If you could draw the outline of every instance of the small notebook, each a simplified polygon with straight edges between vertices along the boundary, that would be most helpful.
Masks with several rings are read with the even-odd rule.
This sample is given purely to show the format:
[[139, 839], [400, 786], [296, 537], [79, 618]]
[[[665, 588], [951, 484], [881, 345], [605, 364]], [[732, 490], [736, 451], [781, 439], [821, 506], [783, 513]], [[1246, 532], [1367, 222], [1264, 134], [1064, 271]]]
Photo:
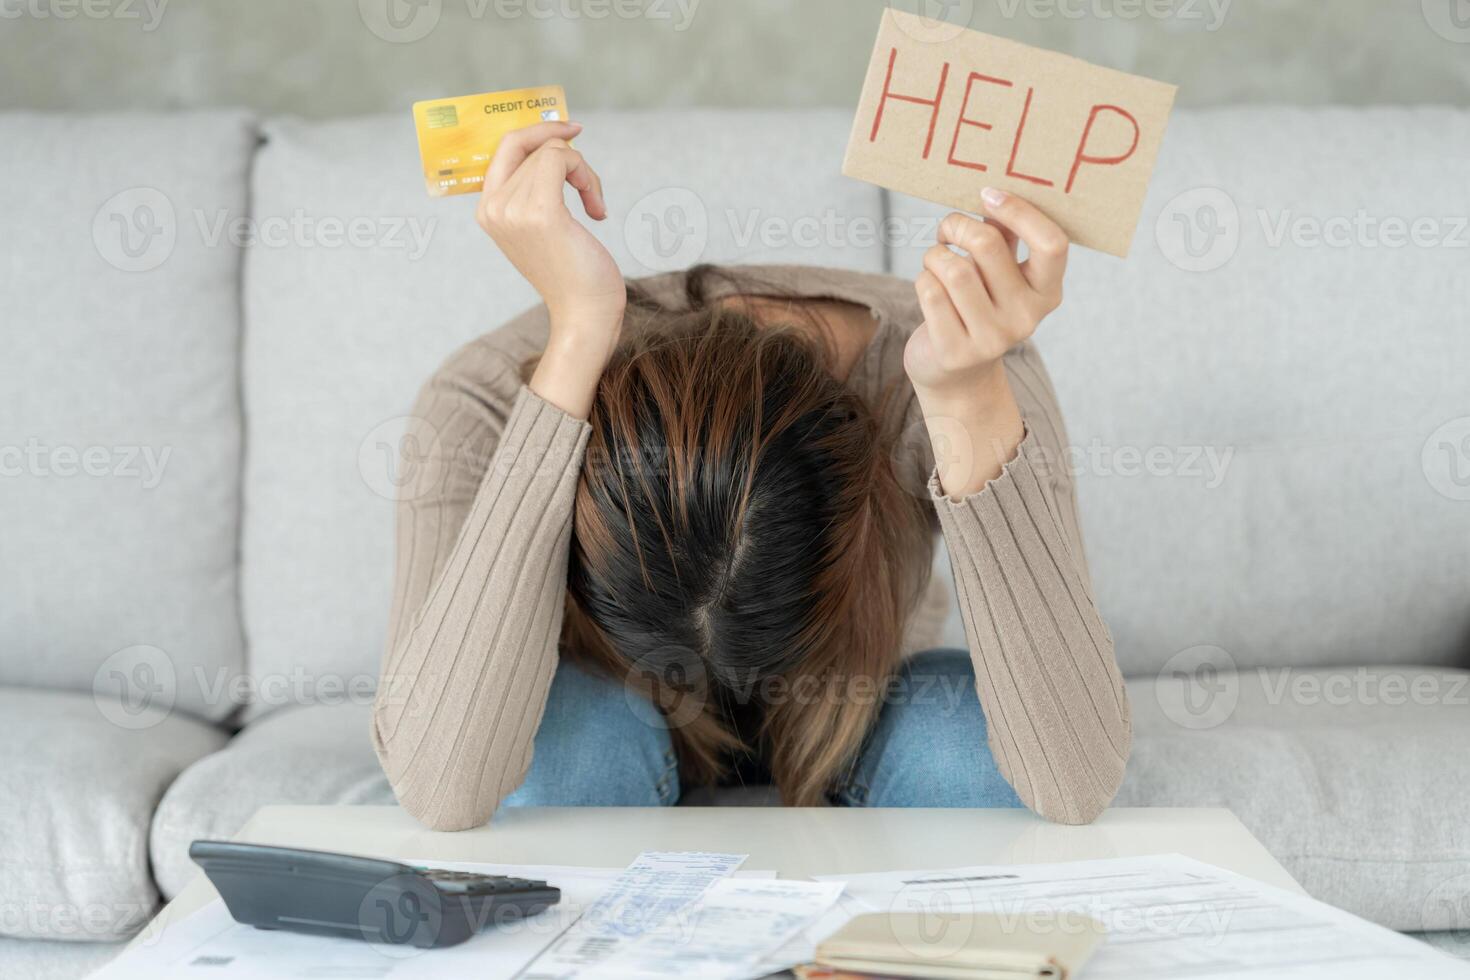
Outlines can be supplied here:
[[940, 978], [959, 980], [1071, 980], [1106, 938], [1104, 928], [1094, 920], [1077, 915], [1057, 917], [1029, 915], [1023, 912], [1010, 916], [964, 913], [933, 914], [913, 913], [859, 915], [817, 947], [816, 965], [833, 971], [883, 977]]

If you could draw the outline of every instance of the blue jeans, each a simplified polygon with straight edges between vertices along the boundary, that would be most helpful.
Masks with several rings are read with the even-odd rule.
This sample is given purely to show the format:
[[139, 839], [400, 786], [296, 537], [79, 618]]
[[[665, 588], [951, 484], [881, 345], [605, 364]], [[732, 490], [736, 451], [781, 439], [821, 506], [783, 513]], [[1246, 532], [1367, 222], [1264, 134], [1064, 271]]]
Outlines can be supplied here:
[[[851, 777], [834, 795], [834, 802], [845, 806], [986, 808], [1023, 805], [998, 770], [987, 743], [987, 723], [976, 694], [970, 654], [959, 650], [930, 650], [909, 659], [889, 688], [878, 722], [866, 740]], [[563, 660], [555, 676], [546, 710], [535, 738], [533, 762], [524, 783], [506, 800], [504, 806], [652, 806], [677, 804], [680, 793], [677, 759], [664, 718], [653, 705], [614, 681], [587, 673]]]

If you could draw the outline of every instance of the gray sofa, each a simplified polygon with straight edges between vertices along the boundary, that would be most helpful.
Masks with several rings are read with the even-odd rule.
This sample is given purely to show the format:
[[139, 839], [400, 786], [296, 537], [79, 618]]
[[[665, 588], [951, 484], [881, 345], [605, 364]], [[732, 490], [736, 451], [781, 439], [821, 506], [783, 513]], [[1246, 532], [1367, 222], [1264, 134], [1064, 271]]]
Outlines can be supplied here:
[[[0, 115], [0, 331], [0, 714], [9, 745], [0, 758], [0, 976], [75, 976], [109, 953], [190, 878], [189, 840], [233, 833], [257, 806], [272, 803], [391, 803], [367, 739], [368, 712], [388, 606], [392, 501], [415, 455], [397, 439], [417, 385], [450, 350], [535, 300], [471, 219], [470, 200], [426, 198], [408, 115], [313, 122], [225, 113], [83, 116]], [[1470, 351], [1469, 112], [1258, 109], [1178, 113], [1128, 262], [1077, 251], [1064, 307], [1038, 337], [1069, 418], [1091, 566], [1132, 694], [1137, 742], [1121, 804], [1231, 807], [1312, 894], [1399, 930], [1470, 928]], [[598, 230], [631, 276], [700, 260], [826, 264], [913, 276], [941, 210], [839, 176], [849, 117], [835, 111], [588, 114], [581, 144], [604, 174], [613, 217]]]

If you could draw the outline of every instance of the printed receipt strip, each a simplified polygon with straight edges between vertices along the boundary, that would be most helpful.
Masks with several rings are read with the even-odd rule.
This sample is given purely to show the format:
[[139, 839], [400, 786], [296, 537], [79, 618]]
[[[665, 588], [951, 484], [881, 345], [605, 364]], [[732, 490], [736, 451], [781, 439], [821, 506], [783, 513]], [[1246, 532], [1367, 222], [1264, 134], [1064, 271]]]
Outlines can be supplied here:
[[746, 855], [691, 852], [645, 852], [639, 856], [586, 911], [518, 976], [518, 980], [564, 980], [593, 974], [597, 965], [617, 953], [635, 939], [652, 930], [702, 896], [711, 885], [731, 874], [744, 862]]

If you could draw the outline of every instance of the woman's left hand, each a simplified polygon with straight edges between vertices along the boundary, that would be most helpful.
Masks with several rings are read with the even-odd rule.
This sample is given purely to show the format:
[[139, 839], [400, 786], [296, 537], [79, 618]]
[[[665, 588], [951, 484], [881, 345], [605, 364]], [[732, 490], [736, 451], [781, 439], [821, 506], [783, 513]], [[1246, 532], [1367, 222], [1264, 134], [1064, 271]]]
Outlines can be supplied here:
[[[924, 402], [952, 404], [978, 396], [995, 381], [1004, 382], [1000, 363], [1005, 353], [1031, 337], [1042, 320], [1059, 306], [1070, 241], [1060, 227], [1031, 204], [1015, 196], [988, 188], [982, 195], [990, 222], [960, 213], [949, 214], [940, 225], [937, 243], [926, 254], [915, 287], [925, 320], [908, 341], [904, 361], [907, 374]], [[1025, 241], [1030, 252], [1026, 262], [1018, 262], [1018, 241]], [[950, 244], [962, 249], [964, 256], [951, 250]]]

